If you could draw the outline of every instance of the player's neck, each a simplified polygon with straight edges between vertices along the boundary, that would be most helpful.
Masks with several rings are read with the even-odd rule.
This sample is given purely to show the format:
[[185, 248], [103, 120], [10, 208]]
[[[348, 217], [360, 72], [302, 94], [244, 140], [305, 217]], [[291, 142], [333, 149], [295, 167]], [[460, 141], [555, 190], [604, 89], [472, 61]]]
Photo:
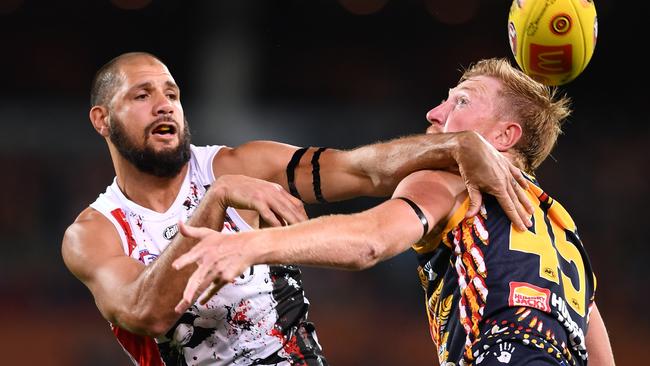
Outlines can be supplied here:
[[157, 212], [166, 212], [176, 199], [189, 168], [188, 162], [175, 177], [167, 178], [157, 177], [139, 170], [130, 163], [123, 159], [114, 162], [118, 186], [124, 195], [130, 200], [141, 206]]
[[513, 165], [523, 171], [525, 171], [525, 165], [521, 156], [515, 152], [514, 152], [510, 150], [502, 152], [501, 152]]

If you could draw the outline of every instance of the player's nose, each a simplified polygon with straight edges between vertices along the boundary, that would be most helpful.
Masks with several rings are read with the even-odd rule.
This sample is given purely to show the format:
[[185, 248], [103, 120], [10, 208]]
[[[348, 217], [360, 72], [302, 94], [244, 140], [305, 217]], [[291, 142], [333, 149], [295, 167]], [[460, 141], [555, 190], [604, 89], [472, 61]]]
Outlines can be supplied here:
[[448, 113], [445, 107], [445, 103], [443, 102], [439, 104], [439, 105], [427, 112], [426, 118], [431, 124], [439, 127], [443, 127], [445, 122], [447, 118]]
[[164, 95], [160, 95], [162, 96], [157, 97], [154, 106], [154, 114], [158, 115], [163, 114], [173, 114], [174, 110], [173, 103]]

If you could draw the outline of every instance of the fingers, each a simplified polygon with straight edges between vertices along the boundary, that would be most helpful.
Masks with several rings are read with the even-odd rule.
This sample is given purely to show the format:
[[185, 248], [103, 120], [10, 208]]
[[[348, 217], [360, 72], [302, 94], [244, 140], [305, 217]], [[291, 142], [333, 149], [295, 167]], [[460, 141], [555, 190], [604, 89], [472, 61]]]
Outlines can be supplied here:
[[514, 203], [518, 216], [521, 220], [523, 226], [519, 228], [522, 230], [527, 230], [525, 229], [533, 224], [530, 220], [530, 215], [526, 210], [521, 200], [522, 196], [526, 201], [527, 198], [523, 192], [519, 193], [520, 187], [515, 181], [513, 184], [509, 185], [508, 193], [511, 199]]
[[526, 230], [526, 226], [523, 220], [528, 216], [520, 213], [524, 211], [522, 206], [518, 203], [514, 189], [511, 184], [506, 184], [506, 194], [500, 194], [495, 196], [502, 207], [504, 212], [511, 221], [514, 226], [518, 231], [522, 231]]
[[181, 255], [172, 262], [172, 267], [177, 270], [181, 269], [192, 263], [196, 263], [204, 257], [210, 245], [214, 245], [221, 242], [221, 238], [223, 234], [211, 229], [203, 227], [195, 227], [179, 222], [179, 228], [182, 235], [191, 238], [199, 240], [199, 242], [187, 252]]
[[514, 164], [509, 164], [509, 166], [510, 172], [520, 187], [525, 190], [528, 188], [528, 181], [524, 176], [520, 169], [513, 165]]
[[469, 207], [466, 213], [467, 218], [475, 216], [479, 214], [480, 208], [482, 204], [482, 197], [481, 193], [478, 188], [472, 185], [467, 185], [467, 189], [470, 201]]
[[256, 209], [260, 214], [260, 215], [270, 226], [282, 226], [286, 223], [293, 224], [307, 220], [307, 215], [302, 202], [291, 195], [287, 192], [279, 185], [275, 185], [277, 192], [268, 196], [269, 202], [258, 202], [256, 205]]
[[261, 217], [268, 225], [276, 227], [281, 226], [283, 226], [281, 221], [278, 218], [278, 217], [270, 208], [266, 207], [259, 207], [261, 208], [256, 208], [256, 209], [259, 213]]
[[217, 282], [217, 281], [211, 283], [207, 290], [202, 293], [198, 301], [201, 305], [205, 305], [226, 283], [222, 281]]
[[202, 254], [199, 248], [199, 244], [187, 252], [180, 256], [172, 262], [172, 267], [177, 270], [179, 270], [187, 266], [188, 264], [195, 263], [201, 258]]
[[[307, 215], [302, 202], [290, 194], [279, 185], [276, 185], [278, 190], [281, 192], [281, 196], [282, 200], [277, 204], [282, 207], [282, 212], [277, 212], [288, 224], [293, 224], [307, 220]], [[286, 214], [281, 214], [284, 212]]]
[[[189, 281], [185, 291], [183, 297], [175, 307], [175, 313], [181, 314], [186, 311], [188, 307], [192, 305], [195, 301], [194, 300], [198, 295], [196, 294], [200, 293], [200, 289], [189, 289]], [[216, 295], [219, 290], [228, 282], [225, 281], [216, 281], [209, 284], [208, 288], [203, 291], [199, 297], [198, 301], [200, 305], [205, 305], [212, 297]]]
[[520, 187], [521, 186], [517, 184], [512, 187], [516, 193], [518, 201], [523, 205], [523, 207], [527, 214], [526, 217], [526, 226], [532, 226], [532, 222], [530, 218], [534, 212], [534, 207], [532, 203], [525, 190]]
[[195, 239], [201, 239], [214, 232], [215, 231], [208, 228], [202, 227], [194, 227], [186, 224], [179, 220], [179, 226], [180, 232], [183, 236]]
[[497, 199], [507, 217], [509, 218], [517, 230], [522, 231], [527, 230], [519, 214], [515, 205], [508, 195], [502, 196], [495, 196]]
[[203, 282], [207, 271], [205, 266], [199, 266], [189, 279], [185, 288], [181, 301], [176, 305], [175, 310], [177, 313], [181, 313], [185, 311], [195, 300], [199, 293], [203, 292], [204, 289], [208, 287], [208, 284], [204, 284]]
[[181, 314], [185, 312], [185, 310], [192, 304], [183, 299], [181, 299], [174, 309], [177, 314]]
[[[509, 164], [510, 172], [514, 178], [513, 187], [516, 193], [518, 200], [524, 207], [526, 211], [529, 215], [528, 216], [532, 215], [534, 211], [534, 207], [528, 196], [526, 195], [525, 190], [527, 190], [529, 182], [528, 181], [523, 174], [521, 170], [516, 167], [512, 164]], [[532, 225], [531, 222], [528, 226]]]

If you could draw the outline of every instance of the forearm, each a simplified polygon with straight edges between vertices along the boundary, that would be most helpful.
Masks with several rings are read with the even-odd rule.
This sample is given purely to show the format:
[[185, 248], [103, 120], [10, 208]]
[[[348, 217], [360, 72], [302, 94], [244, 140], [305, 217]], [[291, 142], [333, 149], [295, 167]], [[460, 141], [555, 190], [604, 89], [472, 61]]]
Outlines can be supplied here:
[[[179, 233], [171, 243], [155, 261], [145, 269], [133, 284], [134, 289], [131, 304], [132, 308], [131, 312], [125, 312], [126, 316], [121, 322], [138, 332], [153, 336], [163, 334], [178, 320], [179, 315], [174, 311], [174, 307], [182, 297], [183, 288], [196, 267], [192, 266], [180, 271], [173, 269], [171, 263], [177, 258], [192, 248], [198, 241], [183, 236]], [[219, 231], [223, 224], [225, 213], [225, 208], [222, 192], [218, 186], [214, 185], [208, 191], [188, 222], [192, 225], [208, 227]]]
[[368, 177], [372, 183], [373, 195], [390, 195], [401, 180], [412, 172], [425, 169], [444, 169], [456, 167], [456, 158], [461, 146], [467, 138], [466, 133], [456, 133], [434, 134], [410, 136], [362, 147], [346, 152], [346, 158], [355, 169]]
[[368, 211], [351, 215], [329, 215], [288, 227], [269, 229], [250, 233], [255, 239], [249, 247], [252, 252], [254, 263], [280, 264], [285, 263], [354, 270], [362, 270], [373, 266], [377, 263], [403, 252], [422, 235], [422, 230], [415, 220], [406, 223], [390, 217], [388, 207], [379, 206]]

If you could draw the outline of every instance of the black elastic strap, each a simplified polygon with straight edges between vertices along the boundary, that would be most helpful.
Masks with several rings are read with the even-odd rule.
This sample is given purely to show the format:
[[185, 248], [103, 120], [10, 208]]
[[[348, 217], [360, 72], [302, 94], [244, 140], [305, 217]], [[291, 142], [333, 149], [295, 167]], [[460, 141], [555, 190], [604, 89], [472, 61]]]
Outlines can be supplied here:
[[429, 224], [427, 219], [425, 215], [418, 205], [411, 200], [407, 198], [403, 197], [396, 197], [396, 199], [400, 199], [404, 201], [409, 204], [414, 211], [418, 217], [420, 221], [423, 226], [423, 238], [428, 232]]
[[308, 149], [306, 146], [305, 148], [301, 148], [295, 151], [291, 159], [287, 165], [286, 171], [289, 189], [291, 194], [296, 198], [301, 199], [300, 195], [295, 185], [295, 169], [303, 155]]
[[319, 203], [324, 203], [328, 203], [327, 202], [322, 195], [321, 188], [319, 159], [322, 152], [326, 150], [327, 148], [320, 147], [314, 154], [311, 160], [312, 167], [313, 187], [315, 197]]

